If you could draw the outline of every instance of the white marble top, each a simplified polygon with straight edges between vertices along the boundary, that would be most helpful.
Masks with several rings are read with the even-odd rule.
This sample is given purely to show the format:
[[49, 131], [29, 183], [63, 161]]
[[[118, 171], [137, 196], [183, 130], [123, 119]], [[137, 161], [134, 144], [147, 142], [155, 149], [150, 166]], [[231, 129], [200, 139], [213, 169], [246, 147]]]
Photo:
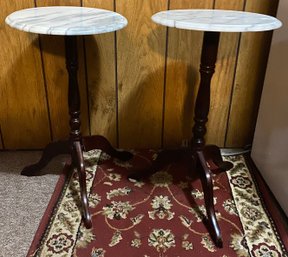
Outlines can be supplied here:
[[185, 10], [183, 9], [181, 10], [174, 10], [164, 11], [157, 13], [152, 16], [152, 20], [156, 23], [170, 27], [173, 27], [181, 29], [194, 30], [208, 31], [223, 32], [233, 32], [266, 31], [276, 29], [281, 27], [282, 23], [277, 19], [273, 17], [266, 15], [255, 13], [239, 11], [224, 10], [194, 9], [189, 9]]
[[42, 34], [57, 35], [87, 35], [98, 34], [115, 31], [121, 29], [126, 26], [128, 22], [124, 17], [117, 13], [108, 10], [71, 6], [55, 6], [51, 7], [44, 7], [25, 9], [17, 11], [7, 16], [5, 22], [12, 27], [24, 31]]

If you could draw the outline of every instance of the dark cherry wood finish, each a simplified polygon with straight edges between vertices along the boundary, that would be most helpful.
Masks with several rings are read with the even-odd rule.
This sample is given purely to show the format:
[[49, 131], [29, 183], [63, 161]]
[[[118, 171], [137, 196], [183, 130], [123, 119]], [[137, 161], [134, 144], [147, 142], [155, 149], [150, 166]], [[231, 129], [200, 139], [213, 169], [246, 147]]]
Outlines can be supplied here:
[[70, 154], [72, 159], [71, 164], [72, 169], [77, 169], [79, 179], [83, 221], [87, 228], [91, 228], [92, 226], [91, 216], [89, 212], [89, 206], [87, 194], [85, 166], [83, 156], [83, 150], [88, 151], [92, 149], [100, 149], [113, 157], [117, 158], [124, 161], [131, 159], [134, 156], [130, 153], [125, 151], [119, 151], [113, 148], [107, 139], [102, 136], [94, 136], [82, 137], [80, 129], [81, 122], [80, 121], [80, 98], [77, 75], [78, 68], [77, 45], [77, 37], [73, 36], [65, 36], [66, 66], [69, 77], [68, 100], [70, 119], [70, 139], [51, 143], [47, 145], [43, 152], [41, 159], [35, 164], [25, 167], [21, 173], [22, 175], [31, 176], [37, 175], [55, 156], [62, 154]]
[[226, 171], [234, 166], [229, 162], [224, 162], [221, 155], [220, 150], [216, 145], [205, 145], [205, 141], [204, 137], [206, 132], [206, 122], [207, 124], [210, 105], [210, 88], [212, 76], [215, 71], [215, 65], [217, 57], [220, 33], [218, 32], [204, 32], [204, 36], [202, 49], [200, 70], [201, 80], [196, 101], [193, 134], [189, 148], [173, 150], [166, 150], [161, 152], [149, 168], [134, 173], [129, 176], [129, 180], [140, 180], [163, 168], [169, 161], [177, 161], [178, 159], [188, 155], [192, 158], [191, 166], [193, 171], [199, 171], [203, 189], [205, 201], [205, 205], [207, 214], [207, 224], [209, 232], [215, 244], [219, 247], [223, 247], [223, 244], [220, 229], [216, 217], [213, 201], [213, 188], [212, 173]]

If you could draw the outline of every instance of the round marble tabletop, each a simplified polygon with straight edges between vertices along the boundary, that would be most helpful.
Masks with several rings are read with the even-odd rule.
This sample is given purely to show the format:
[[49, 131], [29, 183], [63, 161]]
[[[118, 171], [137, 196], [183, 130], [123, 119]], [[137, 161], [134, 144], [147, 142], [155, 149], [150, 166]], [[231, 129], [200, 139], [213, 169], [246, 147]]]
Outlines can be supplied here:
[[127, 19], [120, 14], [107, 10], [91, 8], [68, 6], [55, 6], [51, 7], [44, 7], [25, 9], [17, 11], [7, 16], [5, 22], [12, 27], [24, 31], [35, 33], [53, 35], [85, 35], [100, 34], [115, 31], [121, 29], [127, 25]]
[[273, 17], [266, 15], [255, 13], [239, 11], [225, 10], [193, 9], [182, 9], [178, 10], [171, 10], [159, 12], [152, 16], [152, 20], [156, 23], [170, 27], [173, 27], [181, 29], [194, 30], [208, 31], [221, 32], [247, 32], [266, 31], [276, 29], [281, 27], [282, 23], [277, 19]]

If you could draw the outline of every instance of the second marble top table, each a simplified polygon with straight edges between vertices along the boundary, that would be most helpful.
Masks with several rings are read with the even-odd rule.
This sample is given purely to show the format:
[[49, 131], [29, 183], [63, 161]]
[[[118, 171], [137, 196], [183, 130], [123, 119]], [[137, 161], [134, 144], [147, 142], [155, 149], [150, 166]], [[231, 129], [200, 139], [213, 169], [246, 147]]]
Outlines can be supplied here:
[[[162, 152], [153, 163], [150, 172], [144, 171], [130, 175], [130, 178], [137, 180], [163, 168], [163, 160], [168, 159], [170, 160], [180, 158], [184, 153], [191, 159], [192, 171], [199, 171], [200, 176], [204, 193], [208, 229], [213, 240], [218, 247], [223, 247], [223, 242], [219, 226], [216, 217], [213, 200], [213, 186], [212, 173], [224, 171], [232, 168], [232, 164], [228, 162], [223, 162], [219, 147], [205, 144], [206, 122], [207, 124], [210, 105], [210, 85], [213, 74], [215, 71], [215, 66], [219, 44], [220, 32], [245, 32], [266, 31], [275, 29], [281, 27], [281, 22], [275, 18], [270, 16], [254, 13], [224, 10], [190, 9], [192, 10], [170, 10], [157, 13], [152, 16], [152, 20], [159, 24], [179, 29], [195, 30], [204, 31], [204, 36], [201, 57], [200, 71], [201, 77], [195, 108], [193, 135], [188, 149], [181, 149], [170, 151]], [[170, 158], [165, 158], [165, 155], [170, 156]]]
[[47, 165], [52, 158], [59, 154], [70, 154], [72, 158], [72, 168], [77, 170], [79, 178], [83, 220], [86, 227], [89, 228], [92, 226], [92, 220], [89, 211], [89, 207], [87, 193], [85, 167], [83, 155], [83, 150], [88, 151], [92, 149], [100, 149], [110, 155], [122, 160], [127, 160], [133, 157], [131, 153], [114, 149], [105, 137], [99, 136], [82, 137], [80, 129], [80, 98], [78, 84], [77, 73], [78, 69], [77, 36], [99, 34], [116, 31], [125, 27], [128, 23], [125, 17], [117, 13], [107, 10], [91, 8], [62, 6], [54, 6], [52, 7], [43, 7], [26, 9], [17, 11], [9, 15], [5, 20], [8, 25], [19, 30], [40, 34], [64, 36], [65, 42], [66, 66], [69, 77], [68, 99], [68, 103], [70, 118], [70, 135], [69, 140], [58, 141], [48, 144], [44, 150], [41, 158], [38, 163], [25, 167], [21, 173], [22, 175], [31, 176], [36, 175], [43, 167]]
[[181, 9], [179, 10], [172, 10], [160, 12], [152, 16], [152, 20], [156, 23], [166, 26], [180, 29], [217, 32], [248, 32], [267, 31], [279, 28], [282, 24], [279, 20], [273, 17], [266, 15], [256, 13], [239, 11], [227, 10], [221, 10], [217, 9], [213, 10], [205, 9]]

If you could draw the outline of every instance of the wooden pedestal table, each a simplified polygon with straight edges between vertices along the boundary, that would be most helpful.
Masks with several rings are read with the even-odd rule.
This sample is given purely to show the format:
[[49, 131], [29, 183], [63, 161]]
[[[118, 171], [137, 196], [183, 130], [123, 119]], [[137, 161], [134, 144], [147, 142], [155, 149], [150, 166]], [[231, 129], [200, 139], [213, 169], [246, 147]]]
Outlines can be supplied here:
[[77, 55], [77, 36], [100, 34], [116, 31], [126, 26], [127, 22], [126, 18], [117, 13], [106, 10], [92, 8], [55, 6], [56, 7], [45, 7], [25, 9], [17, 11], [9, 15], [5, 20], [7, 24], [16, 29], [28, 32], [42, 34], [63, 36], [65, 42], [66, 62], [66, 66], [69, 78], [68, 101], [70, 120], [70, 136], [69, 140], [60, 141], [47, 145], [39, 162], [35, 164], [25, 167], [21, 174], [28, 176], [37, 175], [43, 167], [47, 165], [52, 158], [60, 154], [71, 154], [71, 159], [72, 169], [76, 168], [79, 176], [80, 189], [82, 208], [82, 214], [84, 223], [87, 228], [91, 228], [92, 224], [87, 195], [85, 167], [83, 157], [83, 150], [87, 151], [93, 149], [100, 149], [112, 156], [123, 160], [127, 160], [133, 157], [131, 153], [114, 149], [110, 144], [107, 139], [101, 136], [82, 137], [80, 130], [80, 99], [77, 76], [78, 64]]

